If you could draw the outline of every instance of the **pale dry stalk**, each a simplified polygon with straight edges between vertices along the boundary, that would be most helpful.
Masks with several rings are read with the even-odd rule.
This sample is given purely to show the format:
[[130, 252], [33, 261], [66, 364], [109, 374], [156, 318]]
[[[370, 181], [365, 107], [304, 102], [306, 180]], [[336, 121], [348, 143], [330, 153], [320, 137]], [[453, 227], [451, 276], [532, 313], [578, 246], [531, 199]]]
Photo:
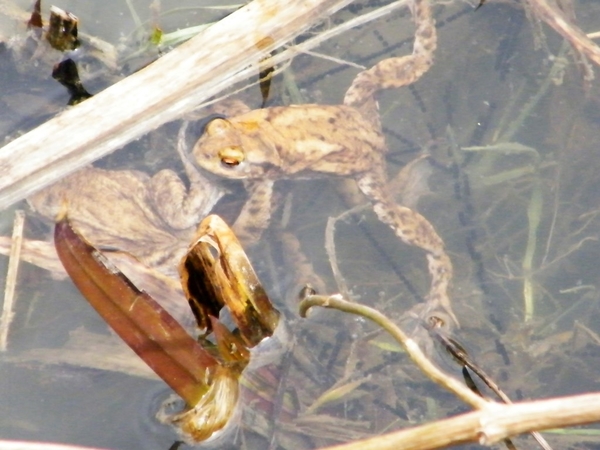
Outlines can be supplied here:
[[0, 351], [6, 351], [8, 342], [8, 335], [11, 323], [14, 316], [13, 308], [17, 281], [18, 269], [20, 263], [20, 259], [22, 246], [25, 215], [24, 211], [19, 210], [15, 212], [15, 218], [13, 224], [13, 230], [6, 281], [2, 314], [0, 318]]

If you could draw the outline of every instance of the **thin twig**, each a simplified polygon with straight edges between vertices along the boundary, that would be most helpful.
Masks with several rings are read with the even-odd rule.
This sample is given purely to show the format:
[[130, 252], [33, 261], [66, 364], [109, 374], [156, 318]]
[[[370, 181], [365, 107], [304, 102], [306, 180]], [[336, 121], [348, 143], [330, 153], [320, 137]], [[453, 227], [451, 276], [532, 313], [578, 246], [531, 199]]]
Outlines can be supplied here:
[[539, 87], [535, 95], [529, 99], [526, 103], [519, 108], [519, 112], [516, 117], [502, 133], [500, 137], [497, 138], [493, 141], [504, 142], [510, 142], [514, 140], [514, 137], [523, 125], [526, 119], [531, 116], [533, 110], [545, 96], [559, 73], [564, 70], [566, 63], [565, 57], [568, 46], [565, 42], [554, 59], [552, 65], [546, 77]]
[[554, 7], [546, 0], [528, 0], [527, 2], [536, 16], [544, 21], [567, 40], [579, 52], [587, 57], [597, 65], [600, 65], [600, 48], [577, 26], [569, 21], [563, 12]]
[[23, 232], [25, 216], [24, 211], [18, 210], [15, 213], [11, 246], [6, 282], [2, 314], [0, 318], [0, 351], [6, 351], [7, 347], [9, 329], [14, 315], [13, 308], [15, 292], [23, 238]]
[[329, 217], [327, 222], [325, 234], [325, 248], [327, 253], [334, 278], [338, 289], [344, 297], [349, 298], [351, 297], [347, 285], [339, 267], [337, 259], [337, 254], [335, 244], [335, 231], [336, 223], [341, 220], [345, 220], [348, 216], [366, 208], [367, 205], [359, 205], [347, 211], [336, 217]]
[[378, 311], [370, 307], [344, 300], [340, 294], [331, 296], [309, 295], [304, 298], [299, 305], [300, 315], [305, 317], [309, 309], [314, 306], [336, 309], [345, 312], [362, 316], [371, 320], [391, 334], [402, 346], [413, 361], [431, 380], [447, 389], [468, 404], [477, 409], [484, 409], [495, 403], [482, 399], [457, 380], [445, 374], [430, 361], [421, 350], [416, 342], [408, 337], [399, 327]]
[[[467, 353], [460, 345], [437, 330], [432, 327], [431, 331], [442, 344], [447, 351], [452, 355], [454, 359], [462, 364], [464, 368], [470, 368], [505, 404], [513, 404], [511, 400], [490, 376], [477, 364], [471, 358]], [[552, 448], [541, 434], [534, 430], [531, 435], [539, 444], [544, 450], [553, 450]]]
[[313, 48], [328, 40], [341, 34], [351, 29], [358, 27], [367, 23], [385, 16], [389, 14], [395, 10], [409, 5], [409, 0], [400, 0], [372, 11], [369, 13], [359, 16], [340, 25], [323, 32], [308, 41], [296, 45], [290, 49], [296, 52], [303, 52], [310, 48]]
[[367, 67], [353, 62], [321, 53], [315, 52], [308, 50], [303, 50], [302, 53], [317, 58], [333, 62], [340, 65], [345, 65], [356, 68], [360, 70], [365, 70]]
[[544, 255], [540, 263], [540, 267], [544, 267], [547, 261], [548, 256], [550, 251], [552, 247], [552, 241], [554, 234], [558, 216], [559, 215], [561, 186], [560, 187], [561, 177], [561, 169], [559, 165], [555, 173], [555, 184], [553, 188], [554, 195], [553, 198], [553, 206], [552, 219], [551, 221], [545, 248]]
[[[311, 306], [320, 306], [358, 315], [370, 319], [387, 331], [401, 344], [415, 364], [433, 381], [442, 386], [476, 409], [482, 410], [483, 414], [499, 412], [502, 407], [496, 403], [485, 400], [453, 378], [440, 371], [422, 352], [416, 343], [411, 339], [397, 326], [381, 313], [370, 307], [346, 301], [339, 294], [331, 296], [308, 295], [300, 302], [300, 316], [305, 317]], [[404, 434], [398, 433], [402, 435], [402, 448], [428, 449], [441, 447], [450, 444], [477, 440], [483, 444], [489, 444], [529, 430], [544, 449], [552, 449], [536, 430], [552, 427], [544, 421], [547, 415], [547, 409], [537, 409], [534, 419], [529, 419], [537, 425], [518, 431], [502, 429], [502, 433], [492, 438], [488, 431], [492, 430], [496, 435], [501, 427], [494, 420], [501, 422], [502, 418], [486, 420], [481, 418], [474, 422], [468, 422], [468, 427], [463, 420], [467, 415], [427, 425], [403, 432], [412, 435], [407, 441], [413, 446], [405, 447]], [[337, 449], [386, 449], [397, 448], [401, 440], [395, 439], [396, 433], [369, 440], [343, 446], [335, 447]], [[584, 423], [593, 421], [600, 417], [600, 408], [588, 405], [584, 416], [580, 410], [571, 410], [564, 420], [580, 420]], [[422, 445], [425, 438], [435, 430], [442, 429], [447, 433], [457, 433], [456, 441], [435, 439], [435, 445]], [[493, 384], [505, 403], [513, 405], [508, 397]], [[510, 423], [517, 427], [527, 420], [522, 417], [518, 421]], [[456, 425], [448, 426], [442, 422], [456, 421]], [[470, 431], [470, 438], [465, 440], [463, 435]], [[501, 413], [500, 416], [508, 418], [510, 414]], [[418, 435], [421, 439], [416, 443], [414, 437]], [[457, 432], [457, 427], [463, 427], [462, 432]], [[486, 382], [489, 386], [489, 377], [486, 376]], [[490, 428], [486, 431], [486, 424]]]

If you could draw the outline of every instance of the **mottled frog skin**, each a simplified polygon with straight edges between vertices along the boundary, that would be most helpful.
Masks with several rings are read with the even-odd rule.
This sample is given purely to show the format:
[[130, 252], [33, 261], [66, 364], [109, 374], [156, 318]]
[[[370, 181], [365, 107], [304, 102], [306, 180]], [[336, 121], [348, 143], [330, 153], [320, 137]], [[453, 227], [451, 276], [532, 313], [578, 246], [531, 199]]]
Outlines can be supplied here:
[[34, 211], [54, 221], [63, 207], [67, 209], [70, 219], [79, 232], [98, 247], [131, 253], [143, 263], [168, 275], [176, 275], [178, 262], [185, 252], [199, 222], [206, 216], [223, 193], [222, 189], [208, 182], [184, 156], [184, 138], [186, 124], [180, 132], [178, 148], [190, 185], [189, 190], [174, 171], [165, 169], [151, 176], [140, 171], [130, 170], [113, 171], [86, 167], [27, 199]]
[[297, 105], [254, 110], [231, 118], [216, 118], [208, 123], [192, 151], [192, 159], [202, 168], [223, 177], [246, 180], [250, 197], [233, 227], [240, 239], [251, 242], [258, 239], [271, 218], [273, 186], [276, 180], [287, 178], [311, 178], [334, 175], [354, 178], [363, 194], [370, 200], [379, 219], [390, 226], [405, 243], [419, 247], [426, 252], [432, 279], [428, 302], [431, 310], [441, 306], [454, 318], [447, 292], [452, 275], [452, 264], [444, 248], [444, 243], [430, 223], [420, 214], [406, 207], [397, 205], [386, 191], [385, 153], [387, 149], [380, 124], [375, 94], [380, 89], [405, 86], [418, 80], [431, 67], [436, 46], [436, 29], [427, 0], [414, 0], [410, 6], [416, 25], [414, 48], [411, 55], [387, 59], [358, 74], [346, 94], [343, 105]]

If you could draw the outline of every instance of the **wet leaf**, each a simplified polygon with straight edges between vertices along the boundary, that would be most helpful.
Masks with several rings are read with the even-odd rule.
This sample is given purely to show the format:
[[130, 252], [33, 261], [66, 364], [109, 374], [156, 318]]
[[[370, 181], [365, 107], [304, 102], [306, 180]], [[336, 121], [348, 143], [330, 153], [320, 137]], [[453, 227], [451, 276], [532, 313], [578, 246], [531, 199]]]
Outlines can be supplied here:
[[78, 38], [78, 18], [73, 14], [55, 6], [50, 7], [50, 16], [48, 29], [46, 33], [46, 38], [52, 48], [62, 52], [67, 51], [74, 50], [80, 46], [80, 42]]
[[28, 28], [41, 28], [43, 27], [43, 23], [41, 15], [41, 0], [36, 0], [33, 10], [27, 25]]
[[312, 414], [320, 408], [325, 405], [345, 399], [349, 394], [353, 392], [369, 379], [369, 376], [358, 380], [352, 381], [339, 385], [333, 387], [325, 392], [307, 408], [304, 414], [308, 415]]
[[239, 362], [245, 367], [250, 359], [250, 353], [245, 344], [239, 337], [235, 335], [216, 318], [210, 315], [211, 324], [217, 344], [218, 353], [223, 362], [229, 363], [234, 362]]
[[231, 230], [219, 216], [211, 215], [202, 221], [190, 249], [180, 265], [180, 272], [183, 288], [200, 327], [206, 329], [207, 334], [214, 329], [210, 317], [218, 318], [222, 308], [227, 307], [243, 341], [247, 347], [252, 348], [265, 338], [271, 336], [279, 321], [279, 313], [272, 305], [257, 277], [241, 245]]
[[[179, 413], [160, 412], [159, 416], [164, 422], [174, 424], [191, 443], [207, 439], [217, 432], [225, 433], [236, 428], [240, 411], [240, 379], [244, 370], [255, 356], [251, 355], [250, 348], [272, 335], [278, 323], [279, 313], [272, 306], [234, 234], [220, 218], [212, 215], [203, 221], [189, 253], [183, 260], [181, 268], [190, 302], [195, 307], [198, 321], [213, 333], [216, 346], [206, 337], [197, 342], [150, 296], [136, 288], [127, 277], [72, 228], [66, 216], [59, 219], [55, 229], [55, 245], [61, 261], [72, 280], [89, 302], [126, 343], [168, 384], [183, 398], [190, 407]], [[218, 319], [220, 310], [227, 307], [238, 329], [230, 330]], [[277, 345], [272, 351], [280, 351]], [[256, 366], [262, 367], [257, 359]]]
[[52, 72], [52, 77], [65, 87], [66, 87], [70, 95], [68, 105], [73, 106], [93, 96], [84, 87], [80, 79], [76, 64], [72, 59], [68, 58], [55, 65]]
[[153, 28], [152, 32], [149, 39], [151, 44], [155, 46], [159, 46], [161, 44], [163, 37], [163, 32], [161, 28], [155, 25]]
[[144, 292], [137, 289], [120, 271], [73, 229], [65, 215], [57, 222], [55, 230], [55, 244], [59, 257], [71, 279], [88, 301], [102, 317], [129, 346], [176, 392], [191, 406], [196, 405], [208, 390], [214, 374], [218, 367], [217, 361], [192, 338], [160, 305]]

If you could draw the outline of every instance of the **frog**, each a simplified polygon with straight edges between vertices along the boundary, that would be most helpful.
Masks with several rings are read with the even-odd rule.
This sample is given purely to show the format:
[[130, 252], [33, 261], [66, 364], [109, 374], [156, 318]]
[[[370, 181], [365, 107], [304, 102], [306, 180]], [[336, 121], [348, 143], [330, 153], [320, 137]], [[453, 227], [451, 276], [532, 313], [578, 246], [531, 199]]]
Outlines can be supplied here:
[[244, 180], [249, 196], [232, 228], [243, 242], [256, 242], [268, 226], [275, 206], [273, 200], [275, 182], [282, 179], [308, 179], [334, 176], [353, 179], [360, 190], [367, 198], [380, 221], [388, 225], [404, 243], [418, 247], [425, 251], [431, 282], [427, 300], [428, 310], [443, 308], [458, 326], [458, 321], [452, 310], [448, 292], [453, 272], [452, 263], [445, 249], [444, 243], [431, 223], [422, 215], [410, 208], [396, 203], [386, 189], [385, 157], [387, 148], [379, 117], [376, 95], [381, 89], [398, 88], [415, 83], [432, 65], [437, 43], [435, 23], [428, 0], [412, 0], [409, 5], [416, 28], [412, 54], [385, 59], [358, 74], [347, 91], [341, 105], [308, 104], [270, 107], [252, 110], [232, 117], [217, 115], [206, 120], [202, 131], [189, 157], [199, 168], [224, 178]]
[[176, 277], [178, 264], [196, 230], [197, 226], [219, 200], [225, 191], [215, 184], [208, 181], [185, 156], [185, 135], [188, 122], [184, 122], [180, 130], [177, 147], [189, 182], [189, 189], [176, 172], [170, 169], [164, 169], [153, 175], [137, 170], [110, 170], [93, 167], [86, 167], [28, 198], [28, 202], [32, 209], [43, 217], [53, 221], [65, 207], [75, 228], [91, 242], [102, 249], [128, 253], [137, 258], [141, 263], [166, 275]]

